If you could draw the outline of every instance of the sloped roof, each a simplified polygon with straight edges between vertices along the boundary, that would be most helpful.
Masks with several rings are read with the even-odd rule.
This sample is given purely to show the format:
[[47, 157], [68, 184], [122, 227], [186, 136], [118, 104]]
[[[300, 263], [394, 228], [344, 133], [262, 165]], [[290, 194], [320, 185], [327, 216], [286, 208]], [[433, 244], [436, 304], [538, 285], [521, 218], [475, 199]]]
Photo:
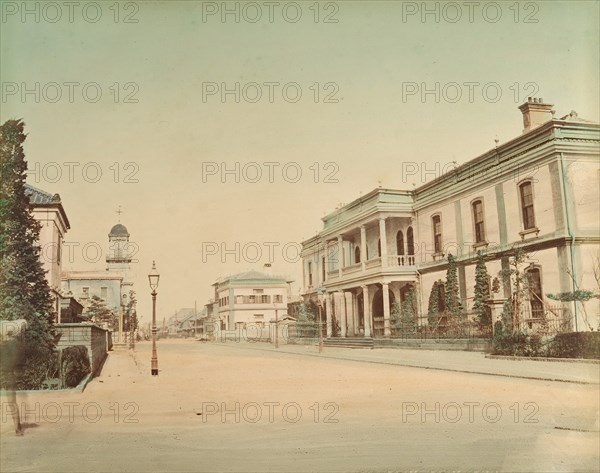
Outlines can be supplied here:
[[61, 199], [59, 194], [51, 194], [35, 187], [25, 183], [25, 193], [29, 198], [30, 205], [33, 207], [49, 207], [56, 208], [63, 219], [66, 229], [70, 229], [70, 223], [67, 217], [64, 209], [62, 205]]
[[60, 204], [61, 200], [59, 194], [55, 194], [53, 195], [49, 193], [30, 185], [26, 183], [25, 186], [25, 193], [29, 198], [31, 204]]
[[229, 282], [230, 283], [257, 283], [278, 284], [292, 282], [292, 281], [285, 277], [281, 276], [272, 275], [253, 270], [232, 275], [217, 280], [213, 285], [221, 284]]

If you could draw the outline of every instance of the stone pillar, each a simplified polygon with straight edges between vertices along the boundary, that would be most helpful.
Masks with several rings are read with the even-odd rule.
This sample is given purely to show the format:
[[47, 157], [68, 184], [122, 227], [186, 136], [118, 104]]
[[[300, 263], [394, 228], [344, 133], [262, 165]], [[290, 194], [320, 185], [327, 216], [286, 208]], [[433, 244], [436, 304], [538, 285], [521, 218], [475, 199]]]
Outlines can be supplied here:
[[345, 300], [343, 292], [334, 292], [335, 308], [335, 314], [336, 318], [339, 322], [340, 326], [340, 337], [345, 338], [347, 331], [347, 326], [345, 316]]
[[352, 308], [353, 328], [353, 332], [355, 336], [359, 336], [359, 314], [357, 297], [356, 293], [352, 292], [351, 294], [352, 298]]
[[387, 236], [386, 231], [385, 218], [380, 218], [379, 221], [380, 234], [381, 254], [381, 261], [382, 267], [388, 267], [387, 248]]
[[331, 338], [332, 334], [332, 310], [330, 298], [329, 294], [328, 294], [326, 295], [325, 296], [325, 302], [326, 324], [326, 334], [327, 338]]
[[338, 273], [340, 280], [342, 276], [342, 270], [344, 257], [343, 252], [343, 240], [341, 235], [337, 237], [338, 247]]
[[344, 337], [348, 336], [348, 334], [352, 335], [354, 334], [353, 325], [353, 314], [352, 293], [348, 292], [343, 293], [345, 300], [345, 305], [344, 322], [342, 326], [343, 334]]
[[362, 286], [364, 306], [364, 338], [371, 338], [372, 334], [371, 333], [371, 317], [369, 299], [369, 295], [368, 286], [364, 285], [366, 286]]
[[366, 259], [367, 259], [366, 240], [366, 228], [363, 224], [360, 227], [360, 234], [361, 240], [360, 244], [361, 258], [361, 267], [362, 271], [365, 271]]
[[389, 292], [389, 283], [383, 283], [382, 286], [383, 303], [384, 315], [384, 337], [391, 337], [390, 320], [390, 315]]

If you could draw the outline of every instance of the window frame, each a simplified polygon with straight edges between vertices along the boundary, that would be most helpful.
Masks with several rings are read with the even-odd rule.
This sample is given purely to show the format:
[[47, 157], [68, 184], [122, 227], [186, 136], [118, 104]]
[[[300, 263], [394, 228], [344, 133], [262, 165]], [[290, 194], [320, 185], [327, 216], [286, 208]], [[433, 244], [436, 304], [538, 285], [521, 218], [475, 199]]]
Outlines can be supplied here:
[[[433, 240], [434, 257], [443, 255], [443, 236], [442, 217], [440, 212], [431, 215], [432, 232]], [[436, 226], [435, 221], [436, 217], [438, 219], [439, 229], [439, 234], [436, 231]], [[436, 244], [436, 238], [438, 234], [439, 236], [439, 248]]]
[[[485, 245], [489, 244], [486, 237], [485, 210], [484, 200], [483, 197], [478, 197], [470, 201], [472, 221], [473, 234], [475, 247]], [[475, 206], [478, 202], [481, 206], [481, 221], [479, 222], [477, 220]], [[477, 227], [478, 223], [480, 223], [482, 229], [482, 233], [481, 238], [478, 238], [477, 231]]]
[[[523, 233], [527, 233], [531, 232], [538, 231], [536, 221], [535, 200], [535, 196], [533, 182], [533, 178], [528, 178], [519, 182], [517, 186], [518, 197], [519, 199], [519, 208], [520, 214], [521, 226]], [[526, 207], [531, 209], [531, 214], [532, 226], [527, 227], [526, 224], [525, 206], [523, 192], [523, 188], [528, 185], [530, 189], [531, 203]]]

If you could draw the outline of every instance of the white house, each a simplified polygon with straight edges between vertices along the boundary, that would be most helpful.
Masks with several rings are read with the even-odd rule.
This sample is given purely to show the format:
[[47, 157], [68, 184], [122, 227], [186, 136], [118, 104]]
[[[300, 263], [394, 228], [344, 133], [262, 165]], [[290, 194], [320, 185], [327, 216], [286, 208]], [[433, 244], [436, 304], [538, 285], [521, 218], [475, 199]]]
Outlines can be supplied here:
[[244, 327], [248, 324], [254, 324], [263, 327], [278, 316], [282, 317], [287, 311], [291, 280], [284, 277], [272, 275], [255, 271], [249, 271], [223, 278], [213, 284], [215, 291], [215, 300], [218, 304], [218, 318], [221, 322], [221, 327], [225, 330], [233, 330]]

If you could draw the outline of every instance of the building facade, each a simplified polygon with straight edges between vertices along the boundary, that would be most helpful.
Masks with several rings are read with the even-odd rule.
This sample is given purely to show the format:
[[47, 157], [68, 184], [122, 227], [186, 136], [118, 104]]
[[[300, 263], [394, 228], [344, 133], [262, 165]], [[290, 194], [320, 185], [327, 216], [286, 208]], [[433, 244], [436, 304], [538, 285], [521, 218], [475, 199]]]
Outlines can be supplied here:
[[108, 308], [116, 314], [124, 310], [130, 300], [130, 293], [133, 289], [133, 282], [131, 276], [132, 248], [129, 242], [130, 235], [125, 226], [119, 223], [112, 227], [108, 235], [108, 250], [106, 260], [107, 265], [105, 270], [85, 271], [65, 271], [62, 275], [62, 289], [64, 293], [71, 294], [84, 308], [84, 315], [91, 301], [92, 297], [96, 296], [103, 300]]
[[323, 231], [303, 243], [302, 255], [305, 298], [317, 299], [317, 293], [325, 291], [324, 302], [328, 336], [391, 336], [391, 309], [396, 301], [401, 307], [411, 289], [415, 289], [420, 309], [419, 325], [425, 324], [429, 294], [434, 283], [445, 280], [449, 253], [457, 259], [460, 299], [468, 314], [472, 309], [477, 252], [485, 255], [488, 274], [499, 277], [500, 287], [498, 298], [507, 298], [511, 295], [510, 259], [517, 249], [522, 249], [528, 259], [523, 269], [529, 282], [527, 300], [523, 308], [523, 320], [529, 327], [545, 313], [557, 318], [572, 331], [598, 330], [600, 318], [598, 301], [594, 298], [582, 304], [550, 300], [546, 295], [572, 292], [583, 289], [598, 293], [599, 243], [600, 125], [579, 118], [575, 112], [556, 120], [551, 105], [537, 99], [530, 99], [520, 107], [524, 125], [523, 134], [411, 191], [379, 188], [323, 217]]
[[25, 183], [25, 193], [29, 198], [32, 215], [41, 225], [39, 237], [40, 257], [53, 298], [55, 312], [59, 317], [60, 322], [61, 292], [61, 278], [63, 246], [65, 235], [70, 228], [70, 224], [58, 193], [53, 195]]
[[245, 328], [247, 324], [255, 324], [261, 327], [266, 326], [278, 316], [282, 317], [286, 313], [290, 289], [289, 285], [292, 281], [285, 278], [255, 271], [250, 271], [223, 278], [213, 284], [215, 292], [215, 303], [217, 307], [216, 314], [212, 314], [213, 320], [219, 320], [220, 330], [235, 330]]

